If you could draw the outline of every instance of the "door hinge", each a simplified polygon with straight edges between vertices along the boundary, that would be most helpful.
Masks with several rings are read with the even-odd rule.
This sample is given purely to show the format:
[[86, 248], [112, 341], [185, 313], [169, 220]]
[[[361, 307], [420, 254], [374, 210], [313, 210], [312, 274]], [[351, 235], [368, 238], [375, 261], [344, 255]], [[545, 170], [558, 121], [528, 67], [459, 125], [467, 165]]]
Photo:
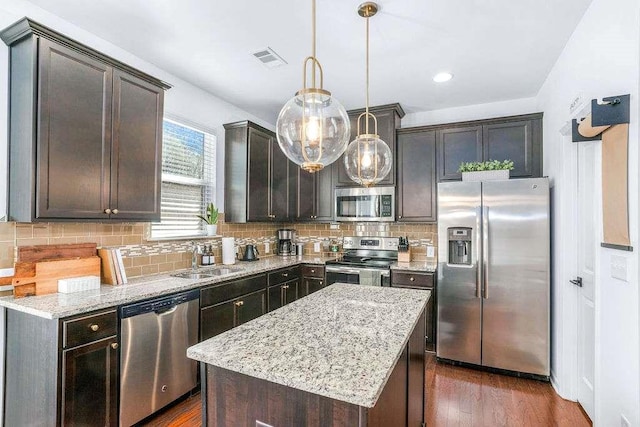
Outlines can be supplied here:
[[570, 284], [571, 283], [579, 287], [583, 287], [582, 277], [578, 277], [574, 280], [570, 280]]

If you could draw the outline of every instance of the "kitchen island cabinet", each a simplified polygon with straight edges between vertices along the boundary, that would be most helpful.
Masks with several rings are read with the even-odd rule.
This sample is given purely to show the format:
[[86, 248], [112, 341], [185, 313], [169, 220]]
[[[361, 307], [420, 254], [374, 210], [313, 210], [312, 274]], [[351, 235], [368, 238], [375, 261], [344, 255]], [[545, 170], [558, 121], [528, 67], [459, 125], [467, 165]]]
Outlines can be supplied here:
[[4, 30], [0, 35], [10, 48], [10, 104], [9, 117], [10, 127], [9, 220], [24, 222], [60, 220], [156, 221], [160, 218], [161, 155], [164, 90], [170, 86], [158, 80], [89, 48], [28, 19], [24, 19]]
[[201, 362], [203, 424], [210, 426], [243, 425], [319, 425], [422, 426], [424, 419], [424, 310], [430, 294], [424, 291], [340, 284], [334, 284], [253, 321], [189, 348], [186, 355]]

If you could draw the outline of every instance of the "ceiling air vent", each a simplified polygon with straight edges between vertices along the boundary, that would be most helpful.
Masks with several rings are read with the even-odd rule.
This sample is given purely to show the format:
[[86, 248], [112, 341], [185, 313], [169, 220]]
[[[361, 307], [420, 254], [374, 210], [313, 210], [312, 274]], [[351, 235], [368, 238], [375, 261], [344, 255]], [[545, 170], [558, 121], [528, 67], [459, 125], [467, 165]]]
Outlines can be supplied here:
[[268, 47], [265, 49], [252, 54], [267, 68], [274, 68], [285, 65], [288, 63], [283, 59], [274, 51]]

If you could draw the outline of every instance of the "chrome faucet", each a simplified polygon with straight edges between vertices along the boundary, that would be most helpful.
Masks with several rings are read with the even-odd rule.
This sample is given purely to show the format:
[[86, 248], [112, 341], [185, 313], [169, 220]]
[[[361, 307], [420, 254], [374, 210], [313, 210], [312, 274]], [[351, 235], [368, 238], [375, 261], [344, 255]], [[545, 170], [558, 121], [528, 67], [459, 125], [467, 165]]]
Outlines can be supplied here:
[[191, 266], [193, 270], [197, 270], [198, 266], [198, 252], [199, 248], [197, 244], [194, 242], [190, 242], [193, 244], [192, 255], [192, 259]]

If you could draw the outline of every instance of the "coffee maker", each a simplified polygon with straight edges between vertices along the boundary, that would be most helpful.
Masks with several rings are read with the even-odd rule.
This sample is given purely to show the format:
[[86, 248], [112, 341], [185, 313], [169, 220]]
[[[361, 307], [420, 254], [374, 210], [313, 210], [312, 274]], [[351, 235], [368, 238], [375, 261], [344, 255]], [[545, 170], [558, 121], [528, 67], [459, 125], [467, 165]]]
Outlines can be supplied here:
[[296, 237], [296, 231], [292, 229], [278, 229], [277, 232], [277, 254], [283, 256], [288, 256], [296, 254], [296, 250], [294, 242]]

